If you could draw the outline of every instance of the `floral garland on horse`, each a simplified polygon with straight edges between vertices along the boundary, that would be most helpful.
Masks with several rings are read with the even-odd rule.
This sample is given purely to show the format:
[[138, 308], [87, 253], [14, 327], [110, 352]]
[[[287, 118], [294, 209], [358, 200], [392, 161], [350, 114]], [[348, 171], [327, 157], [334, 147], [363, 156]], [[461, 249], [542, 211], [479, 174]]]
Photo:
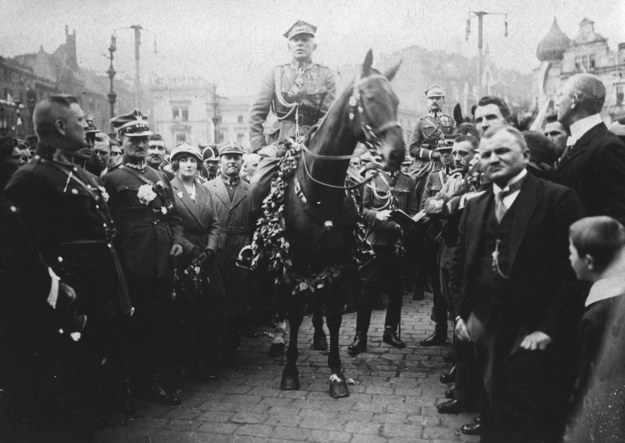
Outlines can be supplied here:
[[[252, 239], [252, 269], [256, 269], [262, 260], [267, 259], [269, 271], [274, 272], [276, 276], [275, 280], [276, 284], [294, 284], [293, 295], [297, 295], [306, 291], [314, 292], [330, 285], [341, 277], [345, 270], [359, 265], [364, 258], [370, 257], [372, 253], [371, 246], [366, 242], [365, 228], [361, 218], [356, 224], [353, 234], [356, 240], [356, 246], [353, 256], [341, 263], [326, 267], [313, 277], [305, 277], [295, 273], [292, 268], [292, 260], [289, 243], [285, 236], [286, 227], [284, 213], [285, 198], [289, 179], [297, 168], [300, 152], [304, 149], [303, 142], [288, 138], [282, 142], [286, 150], [284, 156], [280, 158], [277, 177], [272, 181], [270, 194], [263, 201], [263, 216], [257, 221], [257, 228]], [[349, 191], [360, 214], [360, 205], [358, 205], [358, 189], [354, 188]]]

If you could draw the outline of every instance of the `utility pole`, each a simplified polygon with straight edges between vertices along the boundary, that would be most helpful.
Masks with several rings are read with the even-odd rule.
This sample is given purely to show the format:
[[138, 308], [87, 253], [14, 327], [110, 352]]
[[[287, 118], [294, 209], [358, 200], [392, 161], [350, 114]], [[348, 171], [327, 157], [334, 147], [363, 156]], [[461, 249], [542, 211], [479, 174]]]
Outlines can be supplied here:
[[[114, 34], [111, 37], [111, 43], [108, 49], [110, 55], [107, 57], [110, 61], [110, 65], [107, 71], [108, 76], [110, 81], [110, 90], [107, 95], [110, 107], [110, 120], [115, 116], [114, 104], [115, 105], [117, 95], [114, 89], [114, 79], [116, 72], [113, 66], [114, 53], [116, 50], [116, 38]], [[115, 132], [115, 131], [113, 126], [111, 122], [111, 132]]]
[[494, 13], [482, 11], [470, 11], [468, 17], [466, 24], [466, 40], [468, 41], [470, 33], [471, 18], [478, 17], [478, 52], [477, 75], [477, 81], [476, 83], [478, 100], [482, 95], [482, 75], [483, 53], [483, 18], [487, 15], [501, 15], [505, 16], [505, 26], [504, 37], [508, 37], [508, 28], [507, 13]]
[[133, 25], [129, 27], [134, 29], [135, 37], [135, 77], [136, 99], [136, 108], [141, 110], [141, 91], [140, 68], [140, 56], [141, 34], [141, 30], [143, 29], [141, 25]]
[[217, 90], [217, 86], [214, 82], [212, 86], [213, 104], [213, 114], [212, 121], [214, 125], [214, 144], [220, 144], [220, 138], [219, 138], [221, 130], [220, 126], [222, 119], [220, 108], [220, 103], [221, 99], [227, 99], [227, 97], [222, 96], [218, 95]]

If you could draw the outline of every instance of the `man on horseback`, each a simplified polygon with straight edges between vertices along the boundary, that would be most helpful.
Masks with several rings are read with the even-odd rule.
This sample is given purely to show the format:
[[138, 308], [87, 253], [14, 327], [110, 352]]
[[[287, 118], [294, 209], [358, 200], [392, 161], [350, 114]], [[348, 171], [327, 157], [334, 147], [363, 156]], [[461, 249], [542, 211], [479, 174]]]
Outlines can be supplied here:
[[[284, 35], [289, 41], [288, 46], [293, 58], [290, 63], [276, 66], [262, 83], [260, 92], [250, 108], [248, 122], [250, 140], [252, 151], [260, 155], [261, 159], [250, 184], [252, 224], [260, 215], [263, 200], [269, 192], [271, 181], [275, 176], [278, 162], [278, 151], [277, 144], [288, 137], [305, 136], [310, 130], [327, 112], [335, 97], [336, 91], [336, 83], [334, 75], [328, 67], [312, 62], [312, 53], [316, 50], [315, 35], [317, 27], [298, 19]], [[263, 125], [271, 109], [277, 120], [264, 137]]]

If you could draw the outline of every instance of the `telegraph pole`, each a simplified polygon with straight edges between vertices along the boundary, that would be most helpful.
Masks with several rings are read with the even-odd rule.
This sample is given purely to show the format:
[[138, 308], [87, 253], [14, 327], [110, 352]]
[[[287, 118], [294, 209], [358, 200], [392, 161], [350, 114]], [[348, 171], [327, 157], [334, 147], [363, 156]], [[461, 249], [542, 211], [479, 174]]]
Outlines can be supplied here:
[[141, 30], [143, 29], [141, 25], [133, 25], [129, 27], [134, 29], [135, 37], [135, 77], [136, 99], [136, 108], [141, 110], [141, 91], [140, 68], [140, 56], [141, 34]]
[[505, 18], [505, 26], [504, 37], [508, 37], [508, 28], [507, 13], [496, 13], [481, 11], [470, 11], [468, 17], [466, 24], [466, 40], [469, 40], [471, 19], [474, 17], [478, 17], [478, 52], [477, 75], [477, 83], [476, 81], [478, 100], [482, 95], [482, 75], [483, 53], [483, 20], [485, 15], [503, 15]]

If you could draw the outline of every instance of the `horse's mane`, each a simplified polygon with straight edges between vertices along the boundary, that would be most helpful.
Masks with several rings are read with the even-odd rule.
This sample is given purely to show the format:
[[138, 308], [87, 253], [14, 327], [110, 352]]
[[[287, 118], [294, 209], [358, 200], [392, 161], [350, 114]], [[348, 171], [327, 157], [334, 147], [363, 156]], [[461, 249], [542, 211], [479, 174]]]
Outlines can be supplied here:
[[[351, 80], [331, 106], [325, 116], [313, 126], [306, 136], [304, 140], [305, 145], [309, 146], [314, 136], [325, 121], [327, 116], [330, 112], [335, 107], [337, 103], [347, 103], [353, 92], [353, 88], [356, 81], [355, 79]], [[374, 68], [370, 68], [369, 73], [361, 78], [366, 77], [372, 74], [383, 75], [379, 70]]]

